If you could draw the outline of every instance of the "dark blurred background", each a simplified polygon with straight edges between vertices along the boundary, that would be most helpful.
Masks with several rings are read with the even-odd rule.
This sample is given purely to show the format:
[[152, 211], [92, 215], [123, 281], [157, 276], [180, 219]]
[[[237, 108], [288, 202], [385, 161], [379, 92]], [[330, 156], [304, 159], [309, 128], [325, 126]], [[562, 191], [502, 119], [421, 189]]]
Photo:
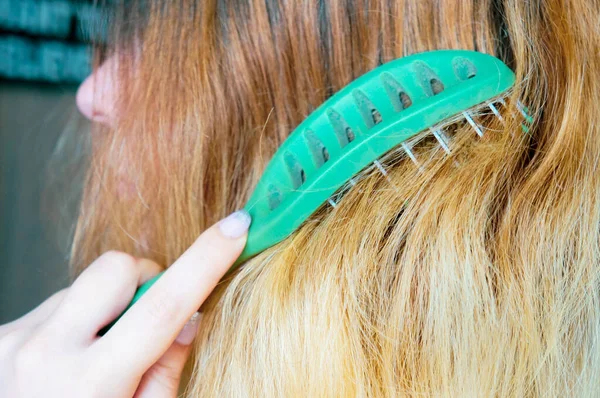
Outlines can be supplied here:
[[[46, 0], [0, 0], [0, 324], [13, 320], [33, 308], [54, 292], [69, 284], [67, 261], [68, 228], [57, 228], [57, 219], [65, 219], [56, 206], [48, 205], [48, 192], [57, 191], [52, 185], [63, 170], [50, 161], [69, 128], [79, 134], [86, 134], [89, 126], [78, 113], [75, 106], [75, 95], [78, 84], [90, 73], [91, 56], [90, 39], [99, 40], [106, 25], [106, 16], [90, 1]], [[63, 203], [76, 209], [76, 204]], [[69, 157], [68, 149], [62, 153]]]

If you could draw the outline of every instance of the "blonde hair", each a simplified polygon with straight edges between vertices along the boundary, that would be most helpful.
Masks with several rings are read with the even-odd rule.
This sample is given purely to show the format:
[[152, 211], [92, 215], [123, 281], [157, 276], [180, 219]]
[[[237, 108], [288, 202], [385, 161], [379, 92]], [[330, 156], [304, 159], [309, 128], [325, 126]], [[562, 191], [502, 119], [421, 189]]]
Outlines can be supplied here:
[[116, 128], [97, 136], [72, 253], [75, 274], [106, 249], [119, 249], [169, 265], [211, 223], [244, 204], [270, 157], [293, 128], [334, 92], [358, 76], [384, 62], [416, 52], [443, 48], [472, 49], [499, 56], [516, 71], [517, 83], [509, 103], [525, 102], [535, 120], [528, 133], [521, 130], [513, 105], [503, 109], [504, 124], [483, 114], [478, 118], [486, 133], [481, 140], [464, 122], [452, 127], [452, 153], [448, 157], [431, 138], [424, 138], [414, 150], [424, 164], [423, 173], [399, 153], [386, 160], [387, 176], [367, 172], [334, 210], [325, 207], [284, 242], [254, 258], [221, 283], [203, 307], [204, 316], [192, 359], [186, 396], [384, 396], [407, 395], [458, 396], [597, 396], [600, 392], [600, 231], [600, 155], [599, 10], [594, 0], [539, 1], [503, 0], [336, 0], [313, 2], [185, 0], [157, 2], [122, 13], [111, 43], [118, 50], [135, 41], [141, 48], [133, 69], [124, 54], [118, 70], [122, 116]]

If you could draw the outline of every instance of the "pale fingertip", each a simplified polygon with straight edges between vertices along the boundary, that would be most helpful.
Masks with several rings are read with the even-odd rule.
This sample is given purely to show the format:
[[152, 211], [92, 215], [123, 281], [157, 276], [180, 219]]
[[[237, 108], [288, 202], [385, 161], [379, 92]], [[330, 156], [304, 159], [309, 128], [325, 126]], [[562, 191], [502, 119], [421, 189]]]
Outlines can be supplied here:
[[227, 217], [219, 222], [219, 229], [224, 236], [228, 238], [235, 239], [242, 237], [246, 234], [251, 223], [251, 217], [249, 213], [245, 210], [240, 210], [231, 214]]
[[195, 312], [190, 319], [184, 326], [175, 340], [178, 343], [182, 345], [190, 345], [193, 341], [197, 333], [199, 323], [201, 319], [202, 315], [200, 312]]

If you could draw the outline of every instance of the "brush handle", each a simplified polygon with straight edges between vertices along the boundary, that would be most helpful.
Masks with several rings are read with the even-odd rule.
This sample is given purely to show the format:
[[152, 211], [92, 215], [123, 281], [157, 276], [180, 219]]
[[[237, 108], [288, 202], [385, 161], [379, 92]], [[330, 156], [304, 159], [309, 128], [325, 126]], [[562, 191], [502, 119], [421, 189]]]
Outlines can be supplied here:
[[[159, 278], [163, 275], [165, 271], [163, 271], [141, 285], [137, 289], [131, 301], [122, 313], [113, 321], [100, 330], [98, 334], [99, 336], [103, 336], [125, 313], [130, 308], [138, 301]], [[247, 259], [252, 256], [246, 255], [248, 256], [238, 258], [227, 274], [231, 272]]]
[[99, 331], [98, 335], [102, 336], [124, 315], [126, 311], [134, 305], [159, 278], [163, 275], [164, 271], [163, 271], [144, 283], [140, 286], [139, 286], [134, 295], [131, 301], [125, 309], [116, 319], [106, 326]]

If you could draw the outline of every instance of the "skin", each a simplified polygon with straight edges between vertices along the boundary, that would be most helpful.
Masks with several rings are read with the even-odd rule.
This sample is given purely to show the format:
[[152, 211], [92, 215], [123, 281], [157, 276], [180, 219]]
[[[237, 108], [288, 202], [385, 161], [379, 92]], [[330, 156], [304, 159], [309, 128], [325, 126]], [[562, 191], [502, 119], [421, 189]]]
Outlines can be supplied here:
[[[97, 332], [113, 320], [126, 308], [138, 286], [161, 271], [161, 266], [147, 259], [140, 259], [121, 252], [110, 251], [97, 258], [69, 287], [58, 292], [21, 318], [0, 327], [0, 397], [176, 397], [182, 370], [191, 350], [191, 345], [197, 330], [199, 318], [197, 310], [240, 254], [245, 244], [250, 219], [246, 212], [238, 212], [207, 229], [148, 291], [104, 336], [98, 337]], [[97, 76], [92, 75], [81, 86], [77, 95], [77, 103], [82, 113], [94, 121], [109, 124], [113, 115], [110, 106], [113, 90], [101, 67]], [[102, 101], [92, 104], [91, 96], [100, 89]]]
[[[78, 88], [76, 96], [76, 103], [79, 110], [82, 114], [90, 120], [107, 126], [112, 127], [117, 117], [117, 111], [113, 105], [117, 91], [113, 80], [112, 73], [117, 67], [117, 57], [113, 56], [105, 60], [96, 71], [85, 79]], [[136, 62], [134, 58], [131, 62]]]

